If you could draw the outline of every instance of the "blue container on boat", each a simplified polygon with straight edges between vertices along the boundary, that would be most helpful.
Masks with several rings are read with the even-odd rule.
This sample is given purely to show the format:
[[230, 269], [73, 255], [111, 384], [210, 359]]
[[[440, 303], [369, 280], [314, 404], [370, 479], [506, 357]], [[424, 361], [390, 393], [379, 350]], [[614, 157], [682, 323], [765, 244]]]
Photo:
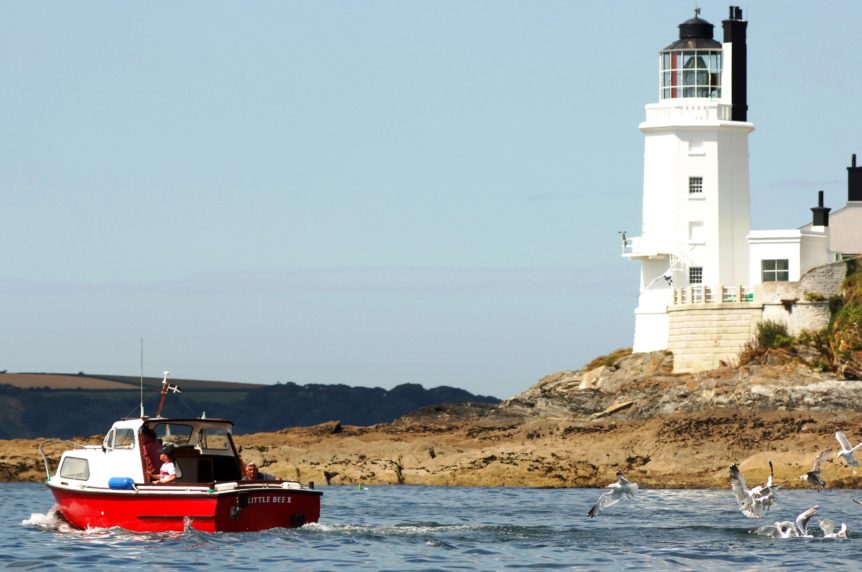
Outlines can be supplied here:
[[134, 479], [127, 477], [113, 477], [109, 479], [108, 485], [110, 489], [115, 490], [134, 490]]

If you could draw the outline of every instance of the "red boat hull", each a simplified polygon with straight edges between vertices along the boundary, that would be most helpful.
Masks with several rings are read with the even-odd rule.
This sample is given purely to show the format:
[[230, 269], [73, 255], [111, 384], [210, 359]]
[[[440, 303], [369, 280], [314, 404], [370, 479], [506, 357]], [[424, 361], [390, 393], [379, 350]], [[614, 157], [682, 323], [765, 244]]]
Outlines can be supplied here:
[[233, 532], [258, 531], [273, 528], [291, 528], [319, 521], [321, 492], [307, 489], [262, 488], [254, 487], [211, 492], [205, 489], [193, 491], [186, 490], [130, 491], [118, 491], [107, 489], [93, 489], [79, 490], [49, 485], [57, 502], [59, 510], [72, 526], [82, 529], [118, 527], [131, 531], [142, 532], [181, 531], [187, 526], [206, 532]]

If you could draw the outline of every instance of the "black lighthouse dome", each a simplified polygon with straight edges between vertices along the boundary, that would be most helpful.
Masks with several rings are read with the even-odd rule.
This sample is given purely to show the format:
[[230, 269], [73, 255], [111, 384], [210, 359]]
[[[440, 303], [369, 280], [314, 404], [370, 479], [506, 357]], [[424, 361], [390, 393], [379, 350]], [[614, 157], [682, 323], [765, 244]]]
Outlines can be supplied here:
[[694, 49], [720, 49], [721, 45], [718, 41], [714, 40], [714, 25], [698, 16], [696, 16], [679, 25], [679, 39], [664, 50], [685, 48]]

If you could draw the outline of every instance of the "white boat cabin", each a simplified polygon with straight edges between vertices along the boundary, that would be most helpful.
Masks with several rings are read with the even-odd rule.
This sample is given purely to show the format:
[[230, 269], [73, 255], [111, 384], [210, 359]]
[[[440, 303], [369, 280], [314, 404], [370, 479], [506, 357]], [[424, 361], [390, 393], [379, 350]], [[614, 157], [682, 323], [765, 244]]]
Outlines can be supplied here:
[[104, 438], [102, 445], [82, 446], [63, 453], [54, 478], [60, 479], [69, 485], [77, 484], [83, 487], [114, 488], [129, 488], [134, 484], [150, 484], [150, 480], [146, 474], [147, 462], [143, 434], [145, 428], [153, 430], [161, 447], [172, 446], [177, 470], [177, 483], [210, 483], [241, 480], [242, 476], [242, 463], [231, 437], [232, 425], [230, 421], [215, 419], [134, 418], [115, 422]]

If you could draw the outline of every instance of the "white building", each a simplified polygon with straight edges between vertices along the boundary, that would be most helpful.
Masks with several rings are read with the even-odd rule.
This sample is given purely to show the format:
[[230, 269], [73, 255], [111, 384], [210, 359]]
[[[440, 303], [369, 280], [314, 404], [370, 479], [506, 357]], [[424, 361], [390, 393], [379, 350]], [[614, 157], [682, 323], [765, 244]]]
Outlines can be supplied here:
[[731, 5], [728, 18], [722, 22], [723, 42], [713, 39], [714, 25], [696, 15], [679, 25], [679, 38], [659, 52], [658, 102], [645, 105], [646, 119], [639, 126], [645, 137], [642, 235], [623, 239], [623, 256], [641, 262], [640, 291], [635, 316], [634, 353], [669, 349], [675, 353], [675, 371], [694, 371], [715, 367], [736, 357], [771, 304], [788, 290], [770, 287], [765, 282], [798, 282], [807, 271], [836, 259], [834, 252], [862, 253], [862, 168], [849, 167], [849, 206], [835, 213], [847, 220], [839, 232], [830, 229], [829, 208], [824, 207], [822, 191], [810, 225], [789, 230], [751, 231], [750, 222], [748, 137], [755, 127], [747, 118], [746, 35], [748, 22], [743, 19], [741, 9]]

